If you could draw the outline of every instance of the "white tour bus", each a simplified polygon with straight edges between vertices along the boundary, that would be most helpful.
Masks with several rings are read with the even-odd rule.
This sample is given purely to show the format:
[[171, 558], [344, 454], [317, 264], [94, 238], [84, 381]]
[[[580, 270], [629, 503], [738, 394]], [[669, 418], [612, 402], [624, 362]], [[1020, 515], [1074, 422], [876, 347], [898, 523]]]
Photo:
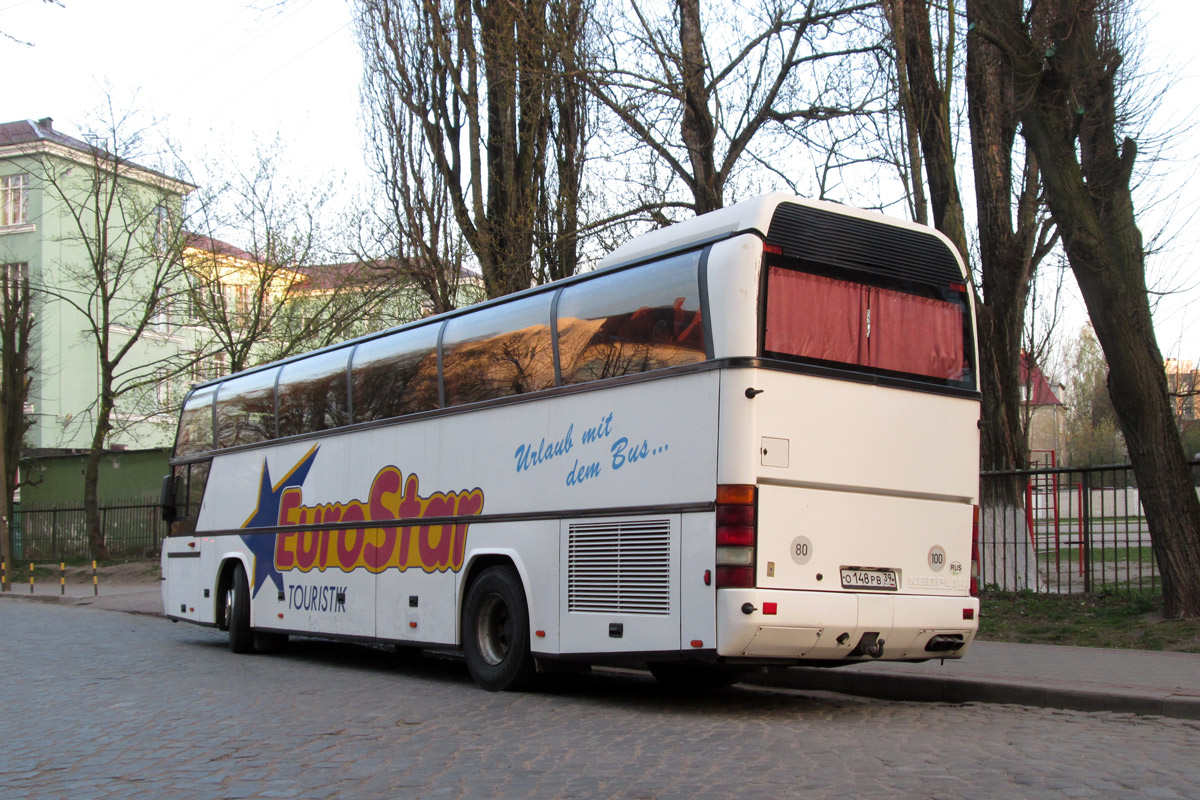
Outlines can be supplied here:
[[973, 504], [977, 493], [979, 404], [972, 297], [962, 263], [948, 240], [928, 228], [828, 203], [774, 193], [635, 238], [611, 253], [595, 271], [195, 386], [185, 400], [162, 506], [172, 528], [161, 553], [167, 616], [226, 630], [235, 653], [276, 646], [291, 634], [462, 650], [472, 678], [489, 691], [527, 686], [539, 663], [643, 660], [660, 680], [727, 681], [748, 667], [961, 657], [976, 633], [978, 602], [971, 594]]

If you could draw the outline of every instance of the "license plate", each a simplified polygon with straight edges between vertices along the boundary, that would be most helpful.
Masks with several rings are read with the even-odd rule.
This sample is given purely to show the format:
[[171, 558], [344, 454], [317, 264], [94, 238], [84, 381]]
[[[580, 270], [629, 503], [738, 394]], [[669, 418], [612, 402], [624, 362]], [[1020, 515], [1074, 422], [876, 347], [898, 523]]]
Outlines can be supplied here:
[[841, 568], [841, 583], [843, 588], [852, 589], [882, 590], [893, 591], [898, 589], [897, 573], [891, 569], [857, 568]]

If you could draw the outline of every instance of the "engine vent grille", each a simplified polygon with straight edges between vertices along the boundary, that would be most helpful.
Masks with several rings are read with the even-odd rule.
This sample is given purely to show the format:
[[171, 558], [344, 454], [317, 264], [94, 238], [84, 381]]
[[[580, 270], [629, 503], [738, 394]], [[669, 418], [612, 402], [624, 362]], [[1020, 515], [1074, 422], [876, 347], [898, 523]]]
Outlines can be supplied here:
[[669, 519], [569, 524], [568, 532], [568, 611], [658, 615], [670, 615], [671, 524]]

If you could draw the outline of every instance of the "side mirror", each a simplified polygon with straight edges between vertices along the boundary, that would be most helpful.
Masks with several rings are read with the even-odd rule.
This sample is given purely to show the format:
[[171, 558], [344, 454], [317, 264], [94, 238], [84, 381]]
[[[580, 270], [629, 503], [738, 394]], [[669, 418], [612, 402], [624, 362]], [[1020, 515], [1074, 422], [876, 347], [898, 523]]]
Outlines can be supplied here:
[[177, 516], [177, 511], [175, 499], [175, 478], [174, 474], [169, 474], [163, 477], [159, 504], [160, 508], [161, 517], [164, 522], [170, 523], [176, 520]]

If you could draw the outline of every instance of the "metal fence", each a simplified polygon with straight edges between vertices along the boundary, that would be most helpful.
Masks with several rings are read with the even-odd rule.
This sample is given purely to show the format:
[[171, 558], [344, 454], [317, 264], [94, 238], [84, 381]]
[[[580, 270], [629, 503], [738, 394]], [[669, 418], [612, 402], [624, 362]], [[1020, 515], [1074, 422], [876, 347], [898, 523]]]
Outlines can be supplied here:
[[[1131, 466], [1071, 468], [982, 473], [979, 542], [981, 585], [986, 588], [1056, 593], [1161, 591], [1161, 578], [1151, 548], [1149, 533]], [[83, 506], [20, 507], [14, 529], [14, 560], [55, 560], [90, 557]], [[167, 532], [157, 503], [141, 499], [108, 503], [101, 507], [101, 524], [111, 556], [118, 557], [157, 556]], [[1200, 460], [1192, 463], [1194, 482], [1200, 488]]]
[[[14, 528], [14, 561], [33, 560], [57, 560], [92, 557], [86, 531], [85, 511], [83, 506], [54, 505], [35, 507], [21, 507], [17, 513], [18, 523]], [[100, 507], [101, 526], [110, 555], [114, 557], [158, 556], [168, 526], [161, 520], [159, 504], [141, 499], [123, 501], [112, 501]]]
[[[1123, 465], [1072, 469], [1066, 468], [984, 473], [981, 477], [981, 502], [979, 531], [981, 586], [1010, 591], [1023, 590], [1054, 593], [1162, 591], [1161, 577], [1152, 551], [1150, 537], [1132, 467]], [[1192, 462], [1194, 484], [1200, 485], [1200, 462]]]

